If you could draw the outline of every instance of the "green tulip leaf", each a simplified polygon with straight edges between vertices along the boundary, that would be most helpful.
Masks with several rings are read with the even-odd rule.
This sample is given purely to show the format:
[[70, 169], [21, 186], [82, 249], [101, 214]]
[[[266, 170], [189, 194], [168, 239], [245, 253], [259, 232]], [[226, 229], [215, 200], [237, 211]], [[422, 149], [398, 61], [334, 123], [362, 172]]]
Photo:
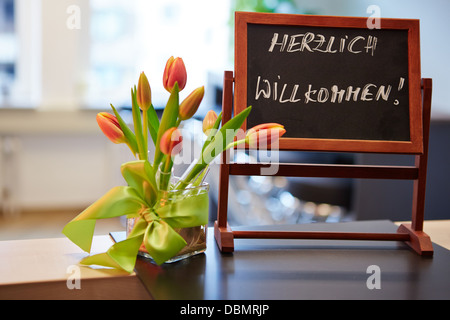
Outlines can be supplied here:
[[137, 143], [135, 134], [133, 132], [128, 126], [117, 111], [115, 107], [111, 104], [110, 105], [115, 115], [124, 134], [127, 140], [127, 143], [134, 155], [138, 154], [139, 153], [139, 149]]
[[155, 155], [154, 159], [153, 168], [156, 171], [158, 167], [161, 162], [163, 155], [160, 149], [159, 143], [160, 145], [161, 138], [166, 131], [170, 128], [176, 126], [178, 116], [179, 102], [179, 92], [178, 85], [176, 82], [175, 85], [168, 100], [167, 104], [164, 110], [159, 127], [157, 137], [155, 148]]
[[156, 146], [158, 130], [159, 130], [160, 123], [156, 112], [152, 104], [147, 111], [147, 113], [148, 125], [151, 137], [152, 137], [153, 142]]

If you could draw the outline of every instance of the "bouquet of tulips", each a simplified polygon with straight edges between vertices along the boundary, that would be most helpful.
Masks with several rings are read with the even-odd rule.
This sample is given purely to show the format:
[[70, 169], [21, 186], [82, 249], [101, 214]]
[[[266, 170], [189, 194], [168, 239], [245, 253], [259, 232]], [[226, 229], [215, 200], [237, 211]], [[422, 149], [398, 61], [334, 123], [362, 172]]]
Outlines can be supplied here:
[[[273, 123], [259, 125], [250, 129], [242, 139], [236, 139], [236, 135], [250, 112], [250, 106], [221, 126], [221, 112], [218, 116], [213, 110], [208, 112], [203, 121], [203, 132], [207, 136], [198, 159], [178, 181], [172, 183], [171, 176], [174, 156], [182, 150], [182, 136], [179, 127], [181, 122], [190, 119], [196, 112], [204, 96], [204, 87], [197, 88], [180, 103], [179, 94], [186, 84], [187, 74], [183, 59], [170, 57], [166, 64], [163, 76], [163, 85], [170, 95], [160, 120], [152, 104], [151, 90], [149, 82], [143, 71], [140, 75], [138, 85], [131, 89], [133, 124], [134, 130], [131, 130], [111, 103], [112, 113], [102, 112], [97, 115], [98, 126], [113, 143], [126, 143], [137, 160], [121, 165], [121, 172], [128, 185], [115, 187], [81, 213], [66, 225], [63, 231], [65, 235], [84, 250], [90, 252], [95, 220], [125, 215], [129, 218], [136, 218], [136, 222], [126, 240], [115, 243], [107, 252], [86, 257], [80, 263], [89, 265], [93, 264], [120, 268], [132, 273], [138, 251], [143, 245], [156, 264], [161, 264], [175, 255], [186, 245], [186, 241], [177, 233], [178, 229], [208, 224], [208, 195], [203, 192], [189, 197], [189, 190], [202, 183], [207, 168], [214, 158], [227, 149], [243, 144], [256, 147], [261, 141], [268, 145], [285, 133], [283, 126]], [[186, 195], [180, 204], [162, 206], [160, 201], [163, 193], [172, 190], [185, 190]], [[154, 157], [151, 162], [148, 155], [148, 146], [150, 138], [155, 147]]]

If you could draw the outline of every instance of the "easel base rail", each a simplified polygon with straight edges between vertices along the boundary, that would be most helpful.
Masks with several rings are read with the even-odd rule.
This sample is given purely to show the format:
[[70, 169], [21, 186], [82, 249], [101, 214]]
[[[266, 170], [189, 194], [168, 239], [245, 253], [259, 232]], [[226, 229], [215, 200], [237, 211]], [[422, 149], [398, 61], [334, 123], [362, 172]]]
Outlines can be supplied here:
[[422, 231], [416, 231], [412, 229], [410, 224], [403, 224], [397, 229], [397, 233], [368, 233], [346, 232], [333, 232], [299, 231], [251, 231], [245, 230], [233, 231], [227, 223], [227, 227], [219, 227], [217, 220], [214, 225], [214, 230], [216, 242], [221, 252], [234, 252], [234, 239], [293, 239], [306, 240], [310, 239], [317, 240], [349, 240], [372, 241], [403, 241], [417, 253], [424, 256], [433, 256], [433, 249], [430, 237]]

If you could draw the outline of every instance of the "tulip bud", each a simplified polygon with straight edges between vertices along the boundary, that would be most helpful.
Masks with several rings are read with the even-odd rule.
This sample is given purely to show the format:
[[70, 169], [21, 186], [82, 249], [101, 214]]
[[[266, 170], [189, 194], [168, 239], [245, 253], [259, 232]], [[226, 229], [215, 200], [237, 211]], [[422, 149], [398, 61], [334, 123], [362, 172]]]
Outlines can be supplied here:
[[103, 133], [114, 143], [118, 144], [127, 142], [127, 141], [118, 121], [116, 117], [109, 113], [105, 112], [97, 113], [96, 119], [99, 126]]
[[139, 79], [136, 95], [136, 97], [137, 103], [142, 110], [145, 111], [149, 109], [152, 103], [151, 98], [151, 90], [149, 82], [144, 72], [141, 72]]
[[265, 146], [269, 146], [277, 141], [286, 131], [283, 125], [275, 123], [267, 123], [258, 125], [248, 130], [245, 138], [247, 143], [251, 147], [255, 147], [263, 145]]
[[179, 91], [181, 91], [185, 87], [187, 79], [187, 75], [185, 66], [183, 60], [178, 57], [174, 59], [172, 55], [168, 60], [166, 64], [163, 76], [163, 83], [164, 87], [167, 91], [172, 92], [174, 86], [176, 81], [178, 83]]
[[172, 127], [165, 132], [161, 138], [160, 145], [160, 149], [162, 153], [173, 156], [181, 152], [182, 146], [182, 137], [181, 133], [176, 127]]
[[212, 110], [209, 110], [205, 117], [203, 121], [203, 125], [202, 127], [203, 131], [207, 136], [209, 133], [209, 132], [213, 127], [218, 117], [216, 113]]
[[179, 107], [179, 116], [180, 120], [186, 120], [191, 118], [196, 112], [203, 98], [204, 94], [204, 88], [203, 86], [196, 89], [187, 97], [182, 102]]

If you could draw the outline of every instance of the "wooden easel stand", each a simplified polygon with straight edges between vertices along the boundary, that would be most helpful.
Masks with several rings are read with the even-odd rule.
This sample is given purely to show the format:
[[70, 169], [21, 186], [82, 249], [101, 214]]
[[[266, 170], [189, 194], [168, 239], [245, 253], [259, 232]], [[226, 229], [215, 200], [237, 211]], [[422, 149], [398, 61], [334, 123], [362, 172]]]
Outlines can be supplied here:
[[[218, 209], [218, 217], [214, 225], [215, 239], [221, 252], [234, 252], [234, 238], [246, 239], [250, 238], [271, 239], [312, 239], [335, 240], [403, 241], [420, 255], [433, 256], [433, 249], [430, 237], [423, 232], [426, 180], [431, 104], [432, 79], [422, 79], [423, 144], [423, 153], [415, 156], [415, 166], [342, 165], [304, 164], [279, 164], [279, 169], [275, 176], [312, 177], [353, 178], [376, 179], [395, 179], [414, 180], [413, 197], [412, 224], [402, 224], [395, 233], [365, 233], [343, 232], [303, 232], [281, 231], [233, 231], [227, 221], [228, 197], [229, 175], [261, 175], [262, 164], [246, 164], [228, 163], [228, 150], [222, 154], [222, 162], [220, 170]], [[232, 117], [233, 91], [234, 80], [232, 71], [226, 71], [224, 75], [223, 114], [223, 123], [227, 122]]]

